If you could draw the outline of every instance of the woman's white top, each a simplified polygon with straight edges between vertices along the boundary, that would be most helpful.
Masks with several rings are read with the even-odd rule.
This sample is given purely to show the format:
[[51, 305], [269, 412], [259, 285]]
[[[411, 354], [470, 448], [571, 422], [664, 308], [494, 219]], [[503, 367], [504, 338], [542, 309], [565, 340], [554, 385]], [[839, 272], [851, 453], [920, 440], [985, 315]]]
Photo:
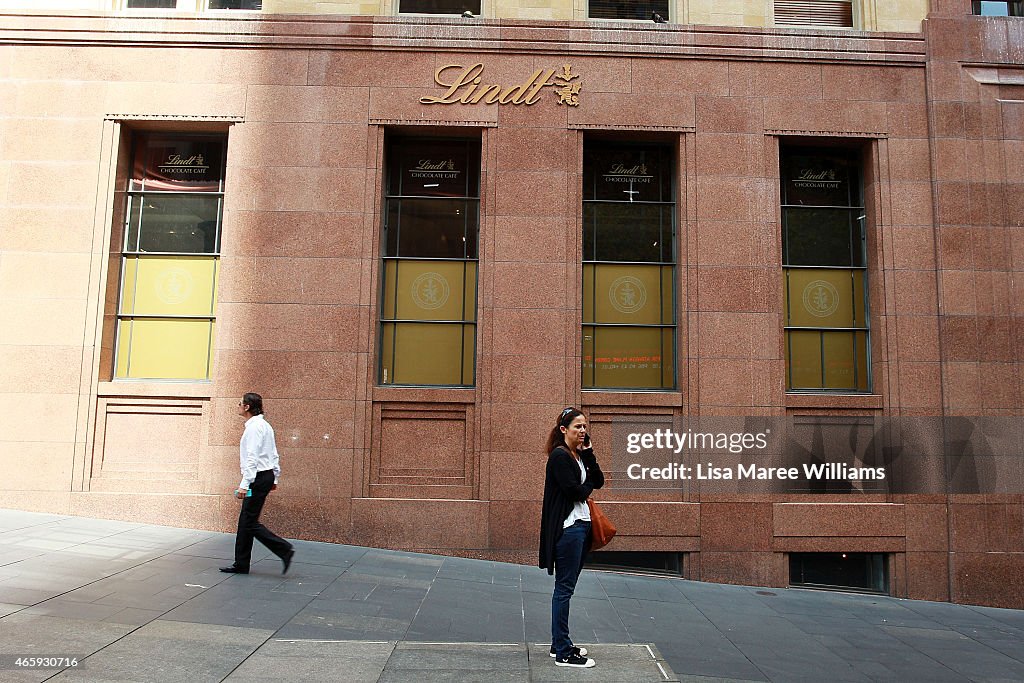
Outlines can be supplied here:
[[[585, 501], [581, 502], [574, 502], [574, 507], [563, 523], [563, 528], [567, 528], [571, 526], [578, 520], [591, 521], [589, 507]], [[584, 483], [586, 479], [586, 469], [581, 459], [576, 459], [579, 468], [581, 473], [581, 483]]]

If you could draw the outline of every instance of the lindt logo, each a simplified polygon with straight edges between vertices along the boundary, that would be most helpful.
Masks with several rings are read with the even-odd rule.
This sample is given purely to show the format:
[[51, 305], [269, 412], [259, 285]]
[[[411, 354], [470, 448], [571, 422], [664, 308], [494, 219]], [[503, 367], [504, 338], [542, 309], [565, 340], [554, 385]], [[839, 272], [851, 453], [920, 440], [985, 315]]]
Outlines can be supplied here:
[[825, 170], [817, 172], [811, 169], [802, 169], [798, 178], [800, 180], [827, 181], [832, 181], [836, 180], [836, 174], [834, 170]]
[[616, 163], [611, 166], [607, 173], [603, 176], [606, 182], [651, 183], [653, 176], [649, 174], [646, 164], [641, 163], [630, 166], [620, 163]]
[[579, 74], [573, 72], [570, 64], [563, 65], [561, 70], [538, 68], [525, 80], [517, 84], [507, 85], [484, 82], [484, 64], [478, 63], [467, 66], [460, 64], [450, 64], [442, 66], [435, 71], [434, 82], [447, 90], [441, 95], [425, 95], [419, 99], [420, 103], [428, 105], [471, 104], [532, 105], [538, 102], [544, 89], [550, 88], [557, 97], [557, 104], [573, 107], [579, 106], [582, 85]]
[[798, 175], [793, 181], [794, 187], [803, 188], [836, 189], [840, 186], [841, 182], [834, 170], [828, 170], [816, 171], [812, 169], [801, 169]]
[[609, 171], [608, 175], [647, 175], [647, 168], [645, 164], [639, 164], [629, 167], [621, 163], [619, 164], [614, 164]]
[[456, 169], [454, 160], [449, 159], [436, 161], [429, 159], [420, 159], [415, 167], [409, 170], [411, 177], [416, 178], [441, 179], [454, 179], [458, 177], [460, 171]]
[[455, 167], [453, 160], [444, 160], [436, 162], [429, 159], [420, 159], [416, 168], [416, 170], [432, 171], [443, 170], [454, 171]]
[[164, 172], [177, 173], [202, 173], [208, 170], [209, 166], [205, 164], [205, 157], [201, 154], [194, 154], [186, 157], [179, 154], [170, 154], [164, 163], [159, 165], [159, 169]]

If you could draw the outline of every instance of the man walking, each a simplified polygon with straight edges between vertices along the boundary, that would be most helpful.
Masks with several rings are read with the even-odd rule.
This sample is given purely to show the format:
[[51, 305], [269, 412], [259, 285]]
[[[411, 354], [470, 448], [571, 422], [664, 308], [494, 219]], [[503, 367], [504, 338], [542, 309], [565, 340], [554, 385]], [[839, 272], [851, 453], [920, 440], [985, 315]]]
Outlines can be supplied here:
[[238, 405], [238, 414], [246, 418], [244, 431], [240, 444], [240, 465], [242, 478], [234, 497], [242, 500], [235, 545], [235, 564], [220, 568], [220, 572], [245, 574], [249, 573], [253, 540], [257, 539], [283, 561], [283, 574], [287, 573], [294, 555], [293, 545], [279, 537], [260, 523], [259, 517], [268, 494], [276, 488], [280, 473], [279, 458], [273, 429], [264, 417], [262, 397], [255, 393], [246, 393]]

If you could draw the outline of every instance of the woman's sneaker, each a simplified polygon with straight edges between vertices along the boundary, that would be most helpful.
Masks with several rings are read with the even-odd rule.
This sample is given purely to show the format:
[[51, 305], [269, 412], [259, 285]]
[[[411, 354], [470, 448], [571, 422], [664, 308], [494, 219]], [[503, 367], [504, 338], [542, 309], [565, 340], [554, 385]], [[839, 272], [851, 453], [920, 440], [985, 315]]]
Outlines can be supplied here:
[[[571, 650], [572, 653], [578, 655], [585, 657], [588, 653], [588, 649], [584, 648], [573, 646]], [[549, 651], [549, 656], [555, 659], [556, 655], [555, 647], [551, 647]]]
[[563, 658], [556, 657], [555, 662], [556, 666], [560, 666], [582, 668], [590, 668], [595, 666], [596, 664], [595, 660], [579, 655], [574, 652]]

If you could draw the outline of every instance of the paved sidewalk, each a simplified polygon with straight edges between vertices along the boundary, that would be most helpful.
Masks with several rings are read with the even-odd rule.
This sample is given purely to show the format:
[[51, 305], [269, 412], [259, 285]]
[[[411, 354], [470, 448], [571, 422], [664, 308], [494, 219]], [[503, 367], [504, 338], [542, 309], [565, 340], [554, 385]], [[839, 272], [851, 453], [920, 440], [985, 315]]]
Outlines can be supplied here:
[[[1024, 612], [847, 594], [731, 586], [585, 571], [573, 602], [573, 636], [590, 649], [599, 666], [589, 670], [557, 668], [547, 656], [552, 579], [535, 567], [300, 541], [289, 576], [280, 576], [281, 563], [258, 545], [251, 575], [223, 575], [216, 568], [230, 562], [234, 537], [228, 534], [0, 509], [0, 681], [320, 681], [488, 681], [798, 681], [1024, 681]], [[77, 657], [78, 667], [34, 669], [16, 667], [13, 655]]]

